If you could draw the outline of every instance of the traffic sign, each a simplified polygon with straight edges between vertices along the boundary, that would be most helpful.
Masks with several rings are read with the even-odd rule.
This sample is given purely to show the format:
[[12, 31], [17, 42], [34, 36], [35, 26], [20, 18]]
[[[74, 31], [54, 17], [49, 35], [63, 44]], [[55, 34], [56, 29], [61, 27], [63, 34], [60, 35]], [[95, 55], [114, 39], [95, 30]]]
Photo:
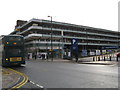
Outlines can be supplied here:
[[71, 50], [73, 51], [74, 50], [78, 50], [78, 39], [73, 38], [71, 41]]
[[78, 39], [73, 38], [71, 41], [72, 46], [73, 45], [77, 45], [78, 43]]

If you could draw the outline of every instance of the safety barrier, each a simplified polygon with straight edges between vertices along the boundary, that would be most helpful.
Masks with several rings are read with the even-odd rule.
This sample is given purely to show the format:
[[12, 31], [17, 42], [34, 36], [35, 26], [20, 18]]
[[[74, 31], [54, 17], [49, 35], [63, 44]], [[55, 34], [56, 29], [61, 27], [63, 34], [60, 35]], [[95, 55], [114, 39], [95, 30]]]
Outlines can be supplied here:
[[97, 56], [93, 56], [93, 61], [112, 61], [112, 58], [115, 58], [117, 62], [118, 61], [120, 61], [118, 59], [120, 58], [118, 57], [117, 57], [116, 53], [112, 54], [102, 55]]

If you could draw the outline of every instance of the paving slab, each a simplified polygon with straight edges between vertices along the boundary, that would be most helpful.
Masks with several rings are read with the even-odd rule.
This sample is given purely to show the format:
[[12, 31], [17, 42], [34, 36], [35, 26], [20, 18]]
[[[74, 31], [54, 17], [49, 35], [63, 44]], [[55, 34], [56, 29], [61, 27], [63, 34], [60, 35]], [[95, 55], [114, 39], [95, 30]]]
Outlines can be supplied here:
[[118, 62], [114, 61], [94, 61], [92, 62], [79, 62], [77, 63], [84, 64], [95, 64], [98, 65], [96, 64], [103, 65], [118, 65]]
[[18, 83], [21, 77], [21, 76], [16, 73], [12, 71], [7, 68], [2, 68], [2, 88], [10, 88]]

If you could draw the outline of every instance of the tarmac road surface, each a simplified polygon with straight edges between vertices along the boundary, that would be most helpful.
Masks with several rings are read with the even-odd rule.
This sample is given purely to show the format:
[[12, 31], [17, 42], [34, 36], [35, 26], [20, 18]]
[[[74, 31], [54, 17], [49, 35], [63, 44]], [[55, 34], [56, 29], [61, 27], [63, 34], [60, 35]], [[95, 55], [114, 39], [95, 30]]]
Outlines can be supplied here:
[[[46, 88], [118, 88], [118, 68], [117, 66], [109, 65], [97, 65], [85, 64], [81, 64], [66, 62], [57, 62], [34, 60], [29, 60], [31, 61], [26, 61], [26, 65], [25, 66], [17, 67], [11, 67], [14, 69], [21, 72], [26, 74], [29, 78], [29, 79], [33, 85], [34, 84], [38, 86], [42, 86]], [[28, 87], [30, 87], [30, 85], [25, 85]]]

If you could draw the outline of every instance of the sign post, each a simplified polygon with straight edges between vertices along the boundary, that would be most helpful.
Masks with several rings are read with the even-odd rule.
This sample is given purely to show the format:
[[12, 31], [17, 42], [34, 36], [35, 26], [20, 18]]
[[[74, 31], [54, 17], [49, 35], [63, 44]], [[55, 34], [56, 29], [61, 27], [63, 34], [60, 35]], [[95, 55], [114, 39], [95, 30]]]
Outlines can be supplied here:
[[76, 63], [78, 60], [78, 39], [73, 38], [71, 41], [71, 57], [72, 59], [74, 55], [76, 59]]

